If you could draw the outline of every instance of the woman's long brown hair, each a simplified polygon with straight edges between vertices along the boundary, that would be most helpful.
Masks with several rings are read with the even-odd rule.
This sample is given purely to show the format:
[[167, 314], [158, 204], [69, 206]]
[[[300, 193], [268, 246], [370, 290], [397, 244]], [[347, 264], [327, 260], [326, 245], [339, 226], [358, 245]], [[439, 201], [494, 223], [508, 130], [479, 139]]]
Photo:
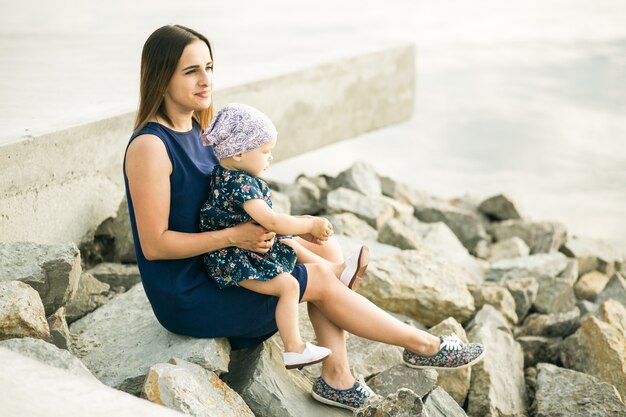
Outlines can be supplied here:
[[[135, 121], [134, 133], [139, 132], [149, 120], [157, 116], [172, 124], [171, 120], [165, 111], [163, 103], [164, 94], [177, 66], [184, 49], [189, 44], [195, 40], [201, 40], [207, 44], [213, 61], [213, 51], [210, 43], [206, 37], [191, 29], [178, 25], [168, 25], [160, 28], [151, 34], [144, 44], [141, 61], [140, 88], [140, 102]], [[201, 130], [205, 130], [212, 118], [213, 108], [213, 103], [207, 109], [200, 111], [195, 111], [193, 117], [199, 123]]]

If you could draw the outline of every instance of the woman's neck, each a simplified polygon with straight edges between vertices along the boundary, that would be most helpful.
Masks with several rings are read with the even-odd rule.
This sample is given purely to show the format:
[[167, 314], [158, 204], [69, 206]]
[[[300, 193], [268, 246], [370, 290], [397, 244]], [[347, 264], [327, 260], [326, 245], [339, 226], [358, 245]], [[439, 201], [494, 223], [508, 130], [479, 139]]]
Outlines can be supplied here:
[[157, 122], [164, 125], [169, 128], [175, 131], [184, 132], [191, 130], [193, 126], [193, 112], [178, 112], [174, 109], [169, 109], [167, 105], [165, 105], [165, 111], [167, 115], [171, 122], [166, 121], [162, 116], [154, 115]]

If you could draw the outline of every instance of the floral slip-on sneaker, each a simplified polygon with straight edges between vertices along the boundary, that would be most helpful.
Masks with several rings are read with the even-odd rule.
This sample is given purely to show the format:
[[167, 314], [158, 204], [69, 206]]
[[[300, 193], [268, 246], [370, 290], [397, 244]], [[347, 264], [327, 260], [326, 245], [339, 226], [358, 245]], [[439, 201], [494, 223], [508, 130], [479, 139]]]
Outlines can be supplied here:
[[415, 353], [405, 349], [403, 353], [404, 365], [414, 368], [449, 369], [456, 369], [471, 366], [480, 361], [484, 356], [486, 351], [484, 345], [477, 343], [465, 343], [460, 340], [456, 334], [449, 335], [440, 337], [440, 349], [436, 354], [428, 356]]
[[364, 405], [366, 399], [376, 395], [365, 383], [361, 378], [357, 379], [353, 387], [342, 390], [336, 389], [332, 387], [320, 376], [313, 385], [312, 390], [312, 397], [318, 401], [330, 405], [347, 409], [354, 411], [360, 408]]

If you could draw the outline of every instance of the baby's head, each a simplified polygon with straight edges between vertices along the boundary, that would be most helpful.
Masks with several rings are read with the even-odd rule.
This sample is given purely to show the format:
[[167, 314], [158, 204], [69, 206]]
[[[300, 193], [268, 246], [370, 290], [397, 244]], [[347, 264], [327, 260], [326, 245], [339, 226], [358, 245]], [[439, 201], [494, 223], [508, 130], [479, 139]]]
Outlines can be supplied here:
[[275, 146], [277, 138], [277, 130], [271, 121], [265, 114], [250, 106], [237, 103], [230, 103], [219, 111], [207, 129], [201, 136], [206, 146], [212, 146], [215, 154], [224, 168], [244, 170], [252, 175], [258, 176], [268, 167], [272, 159], [271, 151]]

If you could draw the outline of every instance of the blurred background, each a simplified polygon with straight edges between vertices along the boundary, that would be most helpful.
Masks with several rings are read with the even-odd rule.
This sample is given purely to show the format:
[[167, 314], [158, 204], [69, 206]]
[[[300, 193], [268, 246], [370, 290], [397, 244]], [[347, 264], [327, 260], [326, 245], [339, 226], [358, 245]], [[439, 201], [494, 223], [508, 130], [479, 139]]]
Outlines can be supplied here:
[[[140, 51], [147, 36], [160, 25], [175, 23], [185, 24], [206, 34], [216, 46], [216, 85], [218, 89], [405, 42], [416, 43], [417, 90], [414, 116], [410, 121], [274, 164], [266, 177], [289, 182], [299, 174], [338, 173], [360, 159], [372, 163], [379, 172], [444, 198], [471, 194], [481, 198], [502, 192], [513, 198], [525, 217], [535, 220], [555, 220], [563, 223], [571, 233], [603, 239], [626, 251], [626, 3], [618, 0], [497, 1], [493, 0], [452, 1], [388, 0], [383, 2], [341, 1], [292, 2], [284, 0], [254, 1], [113, 1], [103, 2], [71, 0], [53, 2], [0, 0], [0, 144], [133, 110], [136, 106]], [[371, 62], [382, 67], [386, 62]]]

